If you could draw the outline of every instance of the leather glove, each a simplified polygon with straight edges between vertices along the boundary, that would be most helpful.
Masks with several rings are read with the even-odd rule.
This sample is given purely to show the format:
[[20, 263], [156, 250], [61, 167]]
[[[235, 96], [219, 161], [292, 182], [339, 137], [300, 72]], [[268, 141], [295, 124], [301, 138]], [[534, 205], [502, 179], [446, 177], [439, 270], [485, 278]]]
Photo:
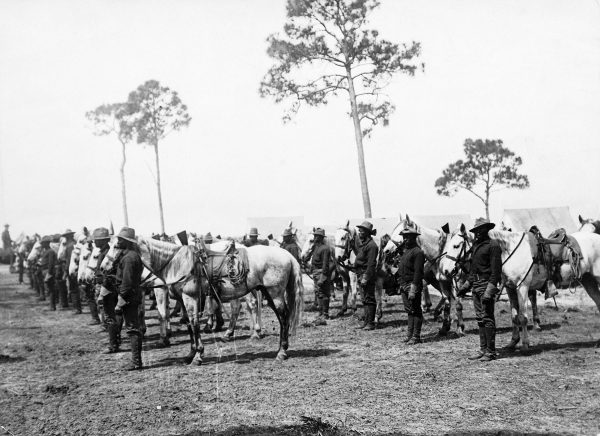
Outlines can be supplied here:
[[415, 299], [417, 290], [417, 287], [414, 283], [410, 285], [410, 289], [408, 293], [408, 300], [411, 301]]
[[117, 304], [115, 308], [115, 313], [120, 314], [124, 313], [123, 312], [123, 308], [128, 304], [119, 294]]
[[497, 289], [495, 285], [491, 283], [488, 283], [486, 288], [481, 299], [483, 303], [484, 302], [492, 301], [497, 291]]
[[457, 292], [457, 296], [459, 296], [460, 297], [465, 295], [471, 287], [471, 283], [467, 280], [458, 286]]

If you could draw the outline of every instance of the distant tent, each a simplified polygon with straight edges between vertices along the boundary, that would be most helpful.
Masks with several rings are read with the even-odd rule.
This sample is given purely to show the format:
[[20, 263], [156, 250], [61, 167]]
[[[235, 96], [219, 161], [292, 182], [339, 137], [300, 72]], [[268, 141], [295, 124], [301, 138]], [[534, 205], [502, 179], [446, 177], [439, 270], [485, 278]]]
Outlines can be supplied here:
[[545, 237], [558, 228], [564, 228], [569, 233], [576, 232], [578, 229], [570, 213], [569, 207], [564, 207], [537, 208], [527, 209], [505, 209], [503, 215], [502, 222], [506, 228], [510, 228], [514, 231], [527, 231], [535, 224]]
[[444, 224], [448, 223], [451, 232], [464, 223], [468, 227], [472, 224], [473, 220], [470, 215], [466, 214], [444, 215], [417, 215], [413, 216], [408, 214], [412, 221], [423, 227], [434, 229], [440, 229]]

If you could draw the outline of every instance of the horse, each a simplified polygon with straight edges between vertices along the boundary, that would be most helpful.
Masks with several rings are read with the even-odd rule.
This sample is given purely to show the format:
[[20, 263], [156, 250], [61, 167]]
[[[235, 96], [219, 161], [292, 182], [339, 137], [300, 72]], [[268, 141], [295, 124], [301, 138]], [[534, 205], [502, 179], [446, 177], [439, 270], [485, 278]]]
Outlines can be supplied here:
[[[187, 308], [190, 321], [189, 330], [191, 342], [191, 351], [185, 359], [188, 363], [201, 364], [204, 351], [200, 336], [199, 319], [204, 299], [210, 289], [221, 302], [225, 302], [240, 298], [252, 291], [259, 291], [263, 293], [269, 305], [275, 313], [280, 323], [280, 340], [277, 360], [287, 360], [288, 336], [295, 333], [302, 312], [303, 290], [299, 265], [290, 253], [280, 248], [257, 245], [249, 248], [236, 247], [235, 243], [224, 241], [214, 245], [210, 248], [224, 248], [223, 252], [232, 254], [233, 250], [244, 250], [248, 260], [247, 269], [242, 276], [225, 274], [218, 278], [218, 287], [209, 281], [210, 277], [206, 267], [208, 257], [215, 254], [207, 250], [200, 250], [191, 246], [179, 246], [138, 236], [137, 240], [142, 260], [145, 266], [169, 285], [180, 286], [184, 304]], [[110, 271], [120, 251], [113, 243], [101, 266], [102, 271]]]
[[[527, 317], [526, 310], [529, 294], [529, 289], [538, 289], [544, 286], [550, 275], [545, 266], [545, 262], [536, 259], [537, 255], [533, 247], [537, 247], [538, 241], [533, 233], [527, 232], [513, 232], [498, 230], [490, 230], [488, 234], [492, 240], [497, 241], [501, 247], [502, 259], [503, 283], [507, 290], [511, 306], [513, 329], [513, 338], [507, 348], [512, 350], [519, 341], [519, 327], [522, 334], [522, 351], [528, 350], [530, 344], [527, 329]], [[569, 266], [561, 265], [562, 286], [567, 286], [570, 280], [574, 278], [580, 281], [600, 310], [600, 292], [598, 286], [600, 279], [600, 236], [592, 233], [578, 232], [570, 235], [581, 247], [582, 256], [576, 264], [580, 272], [580, 277], [574, 277]], [[440, 263], [440, 267], [448, 276], [466, 260], [468, 249], [468, 240], [465, 227], [463, 223], [447, 240], [444, 250], [446, 254]]]
[[600, 234], [600, 220], [586, 219], [582, 218], [581, 214], [578, 217], [580, 224], [579, 232], [589, 232], [593, 233]]
[[[426, 260], [424, 280], [440, 292], [442, 297], [434, 312], [434, 319], [442, 313], [442, 326], [439, 331], [439, 335], [446, 335], [454, 322], [456, 334], [460, 336], [464, 335], [463, 303], [461, 298], [456, 296], [453, 290], [451, 278], [439, 268], [440, 259], [443, 259], [445, 251], [443, 248], [446, 243], [449, 232], [448, 224], [443, 225], [440, 229], [432, 229], [420, 226], [412, 221], [409, 216], [405, 215], [396, 226], [392, 232], [390, 241], [384, 248], [384, 268], [393, 273], [398, 269], [393, 266], [394, 260], [400, 253], [402, 249], [403, 238], [400, 231], [407, 226], [414, 226], [420, 234], [417, 238], [417, 243], [424, 253]], [[455, 301], [454, 312], [452, 314], [452, 301]]]

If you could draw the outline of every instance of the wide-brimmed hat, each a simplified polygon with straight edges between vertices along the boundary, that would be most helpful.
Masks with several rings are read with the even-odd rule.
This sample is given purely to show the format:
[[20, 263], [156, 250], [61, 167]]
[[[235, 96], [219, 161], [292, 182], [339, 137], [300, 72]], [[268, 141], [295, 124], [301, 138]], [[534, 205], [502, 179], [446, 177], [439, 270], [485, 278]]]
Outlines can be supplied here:
[[321, 236], [325, 237], [325, 230], [322, 228], [317, 227], [316, 229], [315, 227], [311, 233], [311, 234], [317, 236]]
[[256, 227], [252, 227], [249, 232], [248, 235], [249, 236], [258, 236], [259, 234], [259, 233]]
[[52, 242], [52, 237], [48, 235], [46, 235], [42, 237], [41, 242], [42, 243], [47, 243], [45, 242], [49, 243]]
[[4, 227], [9, 227], [9, 224], [5, 224]]
[[213, 239], [211, 232], [209, 232], [205, 234], [203, 238], [204, 242], [211, 243], [212, 243]]
[[490, 222], [488, 219], [481, 217], [482, 218], [477, 218], [474, 223], [473, 228], [470, 229], [470, 232], [474, 232], [476, 230], [481, 229], [485, 229], [489, 230], [495, 227], [495, 224]]
[[92, 235], [92, 240], [94, 241], [99, 240], [110, 239], [109, 229], [102, 227], [93, 230]]
[[416, 225], [412, 223], [410, 224], [405, 224], [404, 228], [400, 231], [400, 235], [420, 235], [420, 233], [417, 229]]
[[69, 234], [73, 235], [75, 232], [68, 228], [62, 233], [61, 232], [61, 236], [64, 236], [62, 237], [69, 235]]
[[137, 241], [135, 235], [135, 231], [133, 228], [127, 227], [123, 227], [120, 231], [117, 237], [128, 241], [137, 244]]
[[368, 221], [363, 221], [361, 224], [356, 226], [357, 228], [361, 228], [365, 230], [370, 234], [373, 234], [374, 232], [372, 223]]
[[289, 228], [285, 228], [282, 233], [282, 237], [291, 236], [292, 236], [292, 230]]

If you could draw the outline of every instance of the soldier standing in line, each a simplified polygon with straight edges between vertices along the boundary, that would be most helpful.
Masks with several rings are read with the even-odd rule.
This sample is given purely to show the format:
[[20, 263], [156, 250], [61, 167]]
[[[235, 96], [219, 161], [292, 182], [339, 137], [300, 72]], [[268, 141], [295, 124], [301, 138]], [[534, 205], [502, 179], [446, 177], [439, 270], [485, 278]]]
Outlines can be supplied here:
[[372, 330], [376, 328], [374, 324], [376, 307], [375, 291], [377, 267], [378, 249], [377, 244], [373, 241], [372, 237], [375, 233], [372, 223], [365, 221], [357, 226], [358, 230], [358, 234], [357, 251], [354, 266], [357, 276], [358, 284], [362, 289], [362, 293], [364, 310], [364, 320], [356, 329]]
[[[50, 310], [54, 311], [56, 310], [57, 296], [55, 278], [55, 273], [57, 261], [57, 253], [50, 247], [51, 237], [49, 236], [44, 236], [41, 241], [41, 246], [42, 252], [41, 252], [39, 265], [42, 279], [43, 281], [45, 292], [48, 295]], [[44, 300], [45, 296], [40, 299]]]
[[315, 228], [312, 233], [314, 240], [314, 247], [311, 259], [312, 273], [315, 289], [315, 298], [319, 314], [313, 325], [326, 325], [326, 322], [329, 318], [329, 309], [331, 290], [333, 284], [331, 280], [331, 270], [336, 267], [332, 264], [333, 254], [331, 248], [325, 242], [325, 230], [321, 228]]
[[290, 228], [285, 228], [282, 234], [283, 241], [280, 246], [283, 249], [287, 250], [300, 264], [300, 255], [301, 251], [300, 248], [296, 242]]

